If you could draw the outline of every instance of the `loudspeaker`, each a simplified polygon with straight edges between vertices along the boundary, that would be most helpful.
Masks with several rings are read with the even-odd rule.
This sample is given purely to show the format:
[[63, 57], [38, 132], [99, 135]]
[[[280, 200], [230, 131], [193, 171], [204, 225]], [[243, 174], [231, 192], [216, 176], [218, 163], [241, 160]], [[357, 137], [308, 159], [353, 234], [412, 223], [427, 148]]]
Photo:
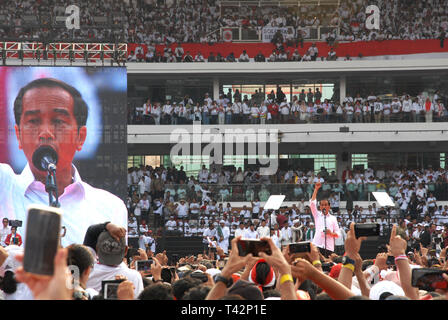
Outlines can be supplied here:
[[349, 158], [349, 153], [347, 152], [343, 152], [342, 155], [342, 161], [347, 162]]

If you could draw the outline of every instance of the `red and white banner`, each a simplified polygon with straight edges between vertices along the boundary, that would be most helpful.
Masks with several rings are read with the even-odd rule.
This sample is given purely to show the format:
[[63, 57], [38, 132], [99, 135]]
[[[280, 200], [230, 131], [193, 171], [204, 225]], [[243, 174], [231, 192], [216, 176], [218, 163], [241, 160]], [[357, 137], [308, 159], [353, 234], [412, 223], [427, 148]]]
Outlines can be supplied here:
[[[440, 40], [389, 40], [385, 41], [377, 41], [341, 43], [334, 47], [338, 57], [344, 57], [349, 54], [352, 57], [356, 57], [360, 54], [364, 57], [374, 56], [395, 55], [403, 55], [448, 52], [448, 41], [446, 39], [444, 49], [440, 45]], [[197, 52], [201, 52], [206, 60], [212, 51], [215, 55], [219, 52], [222, 56], [227, 57], [232, 51], [235, 56], [239, 56], [244, 49], [251, 58], [260, 52], [267, 57], [271, 54], [275, 47], [272, 43], [232, 43], [224, 42], [212, 45], [196, 43], [183, 43], [184, 52], [190, 51], [190, 55], [194, 56]], [[327, 56], [332, 47], [325, 42], [315, 42], [319, 52], [319, 56]], [[146, 45], [134, 44], [130, 43], [128, 46], [128, 52], [135, 51], [137, 47], [142, 47], [146, 55], [147, 49]], [[304, 48], [298, 47], [298, 51], [303, 56], [313, 42], [304, 42]], [[157, 45], [156, 49], [162, 56], [165, 45]], [[285, 49], [291, 53], [297, 48], [295, 47], [285, 47]], [[173, 51], [177, 45], [174, 43], [171, 47]]]

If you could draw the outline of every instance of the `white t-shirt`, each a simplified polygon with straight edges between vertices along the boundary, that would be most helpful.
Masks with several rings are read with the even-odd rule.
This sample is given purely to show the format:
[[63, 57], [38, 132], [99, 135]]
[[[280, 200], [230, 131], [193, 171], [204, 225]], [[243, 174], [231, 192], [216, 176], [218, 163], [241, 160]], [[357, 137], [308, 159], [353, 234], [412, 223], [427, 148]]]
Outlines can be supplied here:
[[144, 288], [142, 278], [139, 272], [135, 270], [128, 268], [126, 264], [122, 262], [119, 266], [109, 266], [98, 264], [100, 263], [95, 264], [89, 276], [86, 286], [87, 288], [91, 288], [99, 292], [101, 289], [101, 285], [102, 281], [107, 280], [115, 280], [115, 275], [121, 275], [127, 278], [127, 280], [133, 283], [135, 288], [134, 293], [135, 300], [141, 292], [142, 292]]
[[184, 205], [178, 204], [177, 209], [178, 213], [178, 217], [186, 217], [188, 213], [188, 209], [189, 207], [187, 203], [184, 203]]

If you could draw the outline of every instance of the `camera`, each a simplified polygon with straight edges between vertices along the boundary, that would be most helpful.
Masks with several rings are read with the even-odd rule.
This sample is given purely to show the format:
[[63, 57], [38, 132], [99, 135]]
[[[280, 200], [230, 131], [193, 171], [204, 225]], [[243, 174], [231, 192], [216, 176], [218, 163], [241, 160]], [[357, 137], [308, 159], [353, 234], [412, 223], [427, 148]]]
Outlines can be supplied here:
[[12, 227], [22, 227], [22, 221], [20, 220], [9, 220], [9, 226]]

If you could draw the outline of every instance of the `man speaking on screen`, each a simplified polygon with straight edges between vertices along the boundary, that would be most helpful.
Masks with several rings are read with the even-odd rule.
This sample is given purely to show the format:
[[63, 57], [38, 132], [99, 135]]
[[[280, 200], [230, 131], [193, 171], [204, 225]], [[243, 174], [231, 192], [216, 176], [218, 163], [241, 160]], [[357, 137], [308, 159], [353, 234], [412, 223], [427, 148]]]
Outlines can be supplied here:
[[72, 162], [76, 152], [81, 151], [87, 136], [87, 128], [88, 106], [77, 89], [59, 80], [48, 78], [42, 78], [29, 83], [20, 90], [14, 102], [15, 132], [19, 147], [24, 153], [28, 162], [21, 174], [16, 175], [8, 164], [0, 164], [0, 217], [23, 221], [22, 234], [25, 234], [27, 211], [28, 206], [32, 204], [41, 204], [48, 205], [48, 194], [45, 189], [47, 171], [37, 167], [33, 163], [33, 156], [38, 149], [46, 148], [54, 151], [57, 156], [56, 183], [59, 196], [60, 207], [63, 211], [62, 223], [66, 228], [66, 234], [62, 241], [63, 246], [75, 243], [82, 243], [87, 229], [92, 224], [111, 222], [127, 229], [127, 210], [122, 200], [107, 191], [95, 188], [84, 182]]
[[316, 182], [314, 192], [310, 201], [310, 208], [314, 219], [316, 232], [313, 240], [313, 244], [317, 246], [320, 250], [323, 255], [327, 257], [334, 251], [335, 238], [337, 238], [339, 233], [339, 228], [336, 217], [330, 214], [330, 207], [329, 203], [327, 199], [322, 199], [320, 202], [320, 212], [317, 208], [317, 193], [321, 186], [321, 182]]

